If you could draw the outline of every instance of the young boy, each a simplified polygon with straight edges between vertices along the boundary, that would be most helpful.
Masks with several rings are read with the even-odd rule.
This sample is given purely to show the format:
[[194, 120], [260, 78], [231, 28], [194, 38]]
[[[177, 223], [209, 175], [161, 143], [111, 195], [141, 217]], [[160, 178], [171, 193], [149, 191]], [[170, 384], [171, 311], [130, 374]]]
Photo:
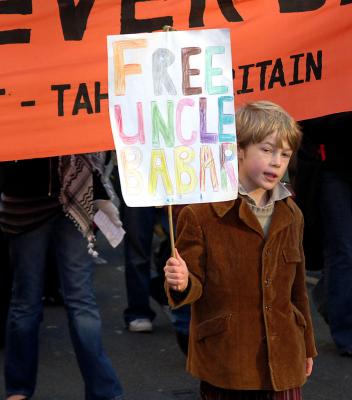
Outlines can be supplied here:
[[189, 348], [187, 370], [201, 380], [201, 399], [257, 399], [294, 400], [301, 399], [301, 387], [311, 373], [313, 364], [312, 357], [316, 356], [312, 325], [305, 282], [305, 270], [302, 243], [303, 219], [300, 211], [290, 197], [290, 192], [280, 182], [287, 168], [292, 155], [299, 147], [301, 135], [298, 125], [282, 108], [268, 101], [261, 101], [243, 106], [236, 114], [239, 170], [239, 198], [232, 201], [204, 204], [196, 204], [185, 207], [179, 216], [177, 228], [176, 257], [169, 258], [165, 267], [166, 286], [170, 304], [175, 308], [188, 303], [192, 304]]

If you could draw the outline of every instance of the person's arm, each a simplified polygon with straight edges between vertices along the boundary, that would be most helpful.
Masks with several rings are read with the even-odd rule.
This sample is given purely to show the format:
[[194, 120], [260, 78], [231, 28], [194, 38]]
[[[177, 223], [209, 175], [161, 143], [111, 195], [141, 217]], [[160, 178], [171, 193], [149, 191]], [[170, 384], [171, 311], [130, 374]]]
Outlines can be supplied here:
[[165, 273], [166, 277], [165, 286], [169, 301], [169, 304], [173, 307], [178, 307], [196, 301], [202, 294], [203, 287], [205, 276], [204, 272], [205, 266], [205, 244], [202, 230], [198, 221], [191, 208], [187, 207], [181, 211], [177, 224], [176, 257], [170, 257], [165, 267]]

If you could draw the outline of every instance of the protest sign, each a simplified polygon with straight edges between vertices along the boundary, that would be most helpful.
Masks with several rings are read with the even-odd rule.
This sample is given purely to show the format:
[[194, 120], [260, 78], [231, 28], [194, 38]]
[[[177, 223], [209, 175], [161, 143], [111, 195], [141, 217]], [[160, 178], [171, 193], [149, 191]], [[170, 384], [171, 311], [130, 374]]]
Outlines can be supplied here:
[[166, 32], [112, 36], [108, 36], [109, 76], [109, 107], [111, 124], [116, 147], [122, 191], [126, 203], [130, 206], [158, 206], [168, 204], [183, 204], [233, 199], [237, 193], [237, 164], [230, 35], [228, 30], [209, 30]]

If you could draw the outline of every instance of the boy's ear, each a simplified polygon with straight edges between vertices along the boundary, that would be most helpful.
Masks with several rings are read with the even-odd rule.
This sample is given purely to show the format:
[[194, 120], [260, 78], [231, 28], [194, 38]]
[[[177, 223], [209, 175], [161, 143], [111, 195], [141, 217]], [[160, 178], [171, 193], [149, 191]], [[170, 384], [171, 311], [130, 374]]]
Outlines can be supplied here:
[[237, 156], [239, 160], [242, 160], [244, 157], [244, 150], [242, 148], [238, 147], [237, 152]]

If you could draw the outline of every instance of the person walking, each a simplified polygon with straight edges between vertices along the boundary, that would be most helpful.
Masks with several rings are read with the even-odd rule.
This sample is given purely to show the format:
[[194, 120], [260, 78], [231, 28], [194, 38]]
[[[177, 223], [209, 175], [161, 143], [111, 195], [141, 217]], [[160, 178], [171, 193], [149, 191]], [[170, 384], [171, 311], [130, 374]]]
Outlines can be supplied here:
[[321, 229], [314, 232], [317, 239], [322, 235], [323, 261], [322, 276], [313, 291], [313, 300], [318, 310], [329, 325], [332, 338], [339, 352], [343, 356], [352, 357], [352, 170], [350, 164], [350, 150], [346, 142], [350, 132], [352, 121], [352, 111], [324, 116], [303, 122], [304, 133], [308, 138], [321, 147], [323, 154], [318, 182], [315, 186], [315, 198], [320, 201], [315, 205], [320, 221]]
[[78, 363], [84, 382], [86, 400], [122, 400], [122, 387], [110, 361], [103, 347], [100, 316], [93, 288], [93, 271], [94, 241], [93, 220], [95, 212], [94, 200], [108, 195], [99, 181], [103, 173], [105, 154], [101, 153], [84, 154], [0, 163], [3, 179], [3, 185], [0, 206], [0, 223], [9, 240], [10, 260], [14, 274], [13, 288], [7, 326], [5, 353], [5, 386], [7, 400], [19, 400], [32, 398], [35, 390], [38, 364], [39, 330], [43, 309], [42, 297], [43, 293], [44, 271], [49, 247], [54, 248], [63, 299], [67, 313], [71, 338]]

